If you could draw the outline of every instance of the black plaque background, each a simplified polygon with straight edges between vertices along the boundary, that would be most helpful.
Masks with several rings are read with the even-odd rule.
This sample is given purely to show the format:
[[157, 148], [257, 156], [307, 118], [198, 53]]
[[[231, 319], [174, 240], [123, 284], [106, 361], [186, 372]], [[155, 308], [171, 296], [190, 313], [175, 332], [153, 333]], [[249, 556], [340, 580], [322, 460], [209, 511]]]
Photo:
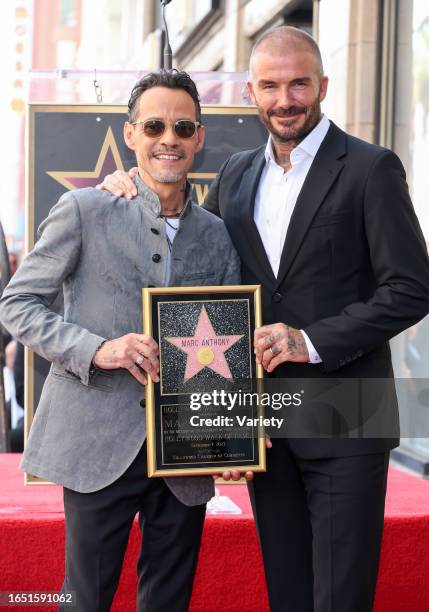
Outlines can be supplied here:
[[[244, 450], [253, 454], [253, 460], [240, 458], [230, 461], [220, 457], [218, 461], [199, 462], [193, 466], [189, 462], [164, 465], [163, 460], [161, 438], [161, 406], [183, 405], [189, 403], [189, 394], [161, 395], [161, 383], [155, 383], [154, 389], [156, 448], [156, 470], [175, 470], [188, 469], [192, 467], [211, 468], [215, 471], [218, 466], [228, 464], [232, 469], [236, 466], [248, 465], [249, 467], [260, 463], [258, 440], [258, 430], [242, 432], [243, 438], [239, 439], [229, 439], [227, 443], [227, 452], [239, 452]], [[159, 342], [158, 311], [158, 302], [167, 302], [188, 301], [192, 302], [225, 299], [232, 300], [236, 299], [241, 300], [247, 298], [249, 302], [250, 334], [253, 334], [255, 317], [255, 308], [254, 293], [236, 292], [227, 294], [217, 293], [198, 293], [183, 295], [152, 295], [152, 314], [153, 336], [155, 340]], [[239, 378], [233, 384], [214, 372], [212, 377], [204, 385], [204, 378], [197, 379], [197, 387], [194, 392], [202, 392], [214, 389], [236, 391], [242, 387], [248, 392], [257, 390], [256, 369], [256, 363], [252, 349], [250, 353], [253, 377], [247, 379]], [[240, 333], [233, 326], [224, 321], [218, 329], [212, 320], [217, 335], [229, 333], [233, 334]], [[183, 335], [192, 335], [196, 321], [190, 321], [181, 323], [178, 329], [185, 329]], [[234, 377], [234, 366], [231, 358], [225, 355]], [[230, 416], [226, 409], [220, 407], [218, 414]], [[250, 414], [249, 409], [241, 412], [235, 410], [234, 414]], [[211, 446], [212, 452], [218, 447], [213, 439]], [[251, 416], [258, 417], [258, 412], [256, 406]], [[186, 442], [181, 442], [181, 453], [186, 447]], [[203, 416], [202, 409], [192, 414]], [[179, 350], [172, 346], [172, 350], [179, 354]], [[181, 330], [177, 335], [182, 335]]]

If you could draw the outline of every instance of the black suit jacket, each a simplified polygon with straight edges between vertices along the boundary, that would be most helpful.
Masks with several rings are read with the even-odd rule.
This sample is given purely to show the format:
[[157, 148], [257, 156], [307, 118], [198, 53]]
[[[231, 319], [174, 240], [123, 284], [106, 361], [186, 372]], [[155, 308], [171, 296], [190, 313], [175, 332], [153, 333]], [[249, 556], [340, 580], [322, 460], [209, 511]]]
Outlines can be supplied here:
[[[203, 205], [223, 219], [242, 260], [242, 284], [262, 284], [263, 323], [283, 322], [306, 332], [323, 360], [321, 365], [286, 363], [276, 369], [275, 377], [296, 377], [389, 378], [393, 376], [388, 340], [426, 315], [429, 310], [429, 267], [426, 246], [410, 199], [403, 165], [393, 152], [350, 136], [332, 124], [311, 166], [297, 201], [286, 236], [278, 277], [274, 276], [253, 217], [256, 191], [265, 162], [265, 146], [233, 155], [225, 162]], [[303, 454], [311, 456], [344, 455], [366, 452], [377, 452], [398, 444], [396, 436], [388, 439], [336, 440], [310, 440], [298, 445]], [[396, 396], [392, 393], [390, 407], [397, 421]]]

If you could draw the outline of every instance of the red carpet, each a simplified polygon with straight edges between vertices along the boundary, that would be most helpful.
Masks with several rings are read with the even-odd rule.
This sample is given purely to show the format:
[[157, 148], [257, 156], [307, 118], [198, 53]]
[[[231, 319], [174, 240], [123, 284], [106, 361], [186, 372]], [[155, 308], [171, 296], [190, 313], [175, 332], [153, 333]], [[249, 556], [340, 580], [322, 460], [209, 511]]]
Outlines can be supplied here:
[[[56, 591], [60, 589], [64, 567], [64, 530], [61, 488], [53, 485], [23, 486], [23, 476], [17, 469], [19, 455], [0, 455], [1, 484], [0, 501], [0, 590]], [[230, 496], [244, 513], [238, 516], [207, 516], [191, 608], [191, 612], [264, 612], [268, 607], [261, 560], [246, 487], [224, 485], [219, 487], [221, 494]], [[389, 475], [386, 516], [382, 555], [375, 608], [375, 612], [429, 612], [429, 483], [391, 468]], [[112, 610], [119, 612], [135, 611], [134, 597], [136, 585], [135, 566], [139, 541], [139, 532], [135, 524], [130, 541], [119, 588]], [[26, 611], [29, 607], [3, 608]], [[39, 610], [55, 609], [40, 606]]]

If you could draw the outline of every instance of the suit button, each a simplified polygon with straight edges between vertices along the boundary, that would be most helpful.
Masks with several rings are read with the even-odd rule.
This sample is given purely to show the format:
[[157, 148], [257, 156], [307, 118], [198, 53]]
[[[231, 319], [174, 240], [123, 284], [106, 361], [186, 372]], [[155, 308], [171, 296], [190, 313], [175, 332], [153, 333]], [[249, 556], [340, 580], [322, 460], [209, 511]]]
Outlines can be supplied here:
[[152, 257], [152, 261], [156, 263], [158, 263], [161, 259], [161, 255], [159, 254], [154, 254]]
[[151, 232], [156, 235], [159, 235], [159, 231], [155, 228], [151, 228]]
[[283, 299], [283, 297], [281, 293], [278, 292], [274, 293], [274, 294], [272, 298], [275, 303], [280, 303]]
[[145, 408], [146, 404], [146, 401], [144, 397], [141, 401], [140, 399], [140, 406], [143, 408]]

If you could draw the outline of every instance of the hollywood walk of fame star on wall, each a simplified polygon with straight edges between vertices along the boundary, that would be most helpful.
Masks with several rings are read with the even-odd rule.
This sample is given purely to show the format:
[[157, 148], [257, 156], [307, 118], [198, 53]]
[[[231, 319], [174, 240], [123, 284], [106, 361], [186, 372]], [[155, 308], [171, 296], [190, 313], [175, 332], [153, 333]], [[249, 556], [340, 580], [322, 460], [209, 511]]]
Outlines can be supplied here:
[[111, 127], [107, 130], [103, 144], [100, 150], [99, 156], [93, 171], [50, 171], [46, 173], [68, 190], [86, 187], [94, 187], [103, 180], [106, 175], [112, 173], [116, 170], [124, 170], [118, 147], [115, 140]]

